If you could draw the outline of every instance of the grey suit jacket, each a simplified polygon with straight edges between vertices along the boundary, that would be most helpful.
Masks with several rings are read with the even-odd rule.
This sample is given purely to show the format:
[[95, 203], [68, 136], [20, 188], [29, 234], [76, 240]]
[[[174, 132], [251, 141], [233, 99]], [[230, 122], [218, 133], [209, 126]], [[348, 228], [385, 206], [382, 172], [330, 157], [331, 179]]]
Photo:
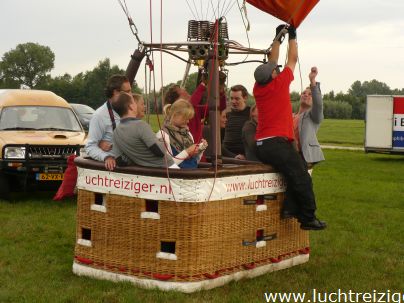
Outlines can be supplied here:
[[319, 162], [325, 160], [324, 156], [319, 143], [316, 135], [321, 123], [324, 118], [323, 109], [323, 102], [321, 93], [320, 88], [320, 83], [317, 82], [315, 87], [311, 87], [312, 97], [312, 108], [305, 112], [300, 115], [299, 124], [299, 131], [300, 143], [303, 155], [307, 163], [312, 163]]

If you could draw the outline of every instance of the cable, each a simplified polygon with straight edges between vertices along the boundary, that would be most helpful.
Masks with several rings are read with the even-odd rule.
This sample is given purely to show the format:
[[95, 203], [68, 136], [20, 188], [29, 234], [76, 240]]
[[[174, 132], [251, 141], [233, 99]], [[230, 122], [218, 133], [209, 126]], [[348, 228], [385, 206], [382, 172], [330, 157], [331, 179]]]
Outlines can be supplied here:
[[[226, 3], [226, 0], [224, 0], [221, 8], [219, 13], [219, 17], [222, 17], [223, 16], [222, 12], [223, 14], [224, 7]], [[218, 7], [220, 4], [220, 0], [219, 1]], [[229, 3], [231, 3], [230, 1]]]
[[[248, 48], [250, 48], [250, 41], [248, 33], [248, 27], [245, 23], [245, 22], [242, 12], [242, 8], [241, 8], [239, 3], [238, 0], [237, 1], [237, 3], [239, 8], [240, 14], [242, 19], [246, 34], [248, 44]], [[245, 58], [244, 57], [243, 61], [246, 61], [249, 56], [249, 54], [247, 54]]]
[[147, 53], [151, 53], [155, 51], [158, 51], [163, 52], [169, 54], [186, 63], [190, 63], [191, 61], [185, 59], [167, 50], [161, 49], [150, 49], [145, 52]]
[[210, 0], [210, 3], [212, 7], [213, 11], [213, 15], [211, 19], [213, 19], [214, 16], [215, 21], [218, 17], [216, 15], [216, 10], [212, 2], [212, 0]]
[[[208, 2], [206, 8], [205, 21], [207, 19], [208, 15], [209, 8], [209, 4]], [[201, 0], [201, 2], [205, 1], [207, 0]]]
[[124, 0], [124, 6], [121, 1], [122, 0], [117, 0], [127, 18], [129, 23], [130, 30], [131, 30], [133, 34], [136, 38], [139, 44], [141, 44], [141, 41], [138, 36], [138, 30], [129, 13], [129, 11], [126, 4], [126, 1]]
[[303, 84], [301, 70], [300, 59], [298, 55], [297, 59], [299, 71], [300, 80], [301, 90], [301, 94], [303, 91]]
[[247, 61], [243, 61], [231, 63], [225, 63], [226, 66], [234, 66], [246, 63], [266, 63], [262, 60], [249, 60]]
[[[231, 10], [235, 4], [238, 0], [235, 0], [232, 5], [231, 2], [229, 2], [229, 4], [226, 9], [223, 15], [224, 16], [226, 16]], [[231, 4], [231, 6], [229, 5]]]
[[189, 4], [188, 0], [185, 0], [188, 6], [188, 7], [190, 10], [195, 20], [198, 18], [196, 17], [194, 12], [193, 11], [190, 5]]
[[191, 0], [193, 1], [194, 8], [195, 6], [195, 11], [197, 15], [197, 16], [199, 20], [199, 15], [198, 10], [195, 3], [195, 0]]

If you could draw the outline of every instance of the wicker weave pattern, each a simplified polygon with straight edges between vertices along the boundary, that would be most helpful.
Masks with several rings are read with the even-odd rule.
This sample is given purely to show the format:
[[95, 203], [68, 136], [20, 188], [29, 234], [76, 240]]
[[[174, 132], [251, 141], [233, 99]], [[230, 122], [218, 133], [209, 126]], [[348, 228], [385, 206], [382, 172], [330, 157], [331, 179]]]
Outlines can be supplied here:
[[[146, 200], [116, 195], [106, 195], [106, 213], [90, 209], [95, 200], [95, 193], [79, 189], [77, 213], [77, 239], [82, 238], [82, 227], [91, 229], [91, 248], [76, 243], [75, 254], [78, 261], [85, 260], [88, 266], [135, 276], [156, 279], [170, 279], [170, 281], [199, 281], [274, 262], [294, 256], [302, 249], [309, 246], [308, 232], [301, 230], [295, 219], [280, 220], [280, 209], [283, 198], [283, 193], [276, 194], [276, 200], [265, 200], [264, 204], [268, 207], [266, 211], [256, 211], [257, 205], [245, 205], [244, 200], [256, 200], [257, 196], [202, 203], [179, 203], [168, 201], [159, 201], [158, 206], [159, 220], [151, 219], [141, 219], [141, 213], [146, 210]], [[155, 256], [161, 249], [161, 241], [175, 242], [175, 253], [177, 260], [160, 259]], [[258, 230], [263, 230], [263, 235], [276, 234], [276, 238], [266, 242], [266, 246], [258, 248], [255, 245]], [[252, 245], [244, 246], [243, 241]]]

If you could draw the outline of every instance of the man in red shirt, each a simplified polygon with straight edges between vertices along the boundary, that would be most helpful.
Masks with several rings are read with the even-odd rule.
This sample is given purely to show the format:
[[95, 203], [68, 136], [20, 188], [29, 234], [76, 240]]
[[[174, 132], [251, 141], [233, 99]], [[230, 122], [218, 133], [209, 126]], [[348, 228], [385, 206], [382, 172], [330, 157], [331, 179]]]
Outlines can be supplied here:
[[280, 45], [284, 37], [286, 26], [281, 25], [276, 28], [276, 37], [273, 43], [268, 63], [260, 65], [253, 73], [256, 81], [253, 91], [258, 111], [258, 122], [256, 135], [258, 155], [261, 161], [271, 165], [284, 175], [291, 194], [286, 196], [287, 202], [282, 210], [282, 218], [294, 216], [298, 218], [302, 229], [309, 230], [321, 230], [326, 227], [326, 223], [317, 219], [315, 215], [316, 205], [311, 178], [307, 171], [305, 163], [294, 148], [293, 143], [294, 138], [292, 112], [289, 90], [290, 83], [294, 78], [293, 74], [298, 56], [295, 28], [289, 26], [288, 30], [289, 40], [288, 60], [283, 71], [279, 71], [278, 61]]

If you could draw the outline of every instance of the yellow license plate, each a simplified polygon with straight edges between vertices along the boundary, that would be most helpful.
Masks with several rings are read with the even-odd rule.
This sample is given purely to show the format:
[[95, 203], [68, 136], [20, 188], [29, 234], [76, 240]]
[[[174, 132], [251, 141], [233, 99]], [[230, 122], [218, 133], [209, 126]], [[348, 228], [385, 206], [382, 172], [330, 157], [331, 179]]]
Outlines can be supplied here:
[[65, 176], [61, 173], [39, 173], [38, 175], [37, 173], [36, 179], [40, 181], [56, 181], [63, 180], [63, 176]]

